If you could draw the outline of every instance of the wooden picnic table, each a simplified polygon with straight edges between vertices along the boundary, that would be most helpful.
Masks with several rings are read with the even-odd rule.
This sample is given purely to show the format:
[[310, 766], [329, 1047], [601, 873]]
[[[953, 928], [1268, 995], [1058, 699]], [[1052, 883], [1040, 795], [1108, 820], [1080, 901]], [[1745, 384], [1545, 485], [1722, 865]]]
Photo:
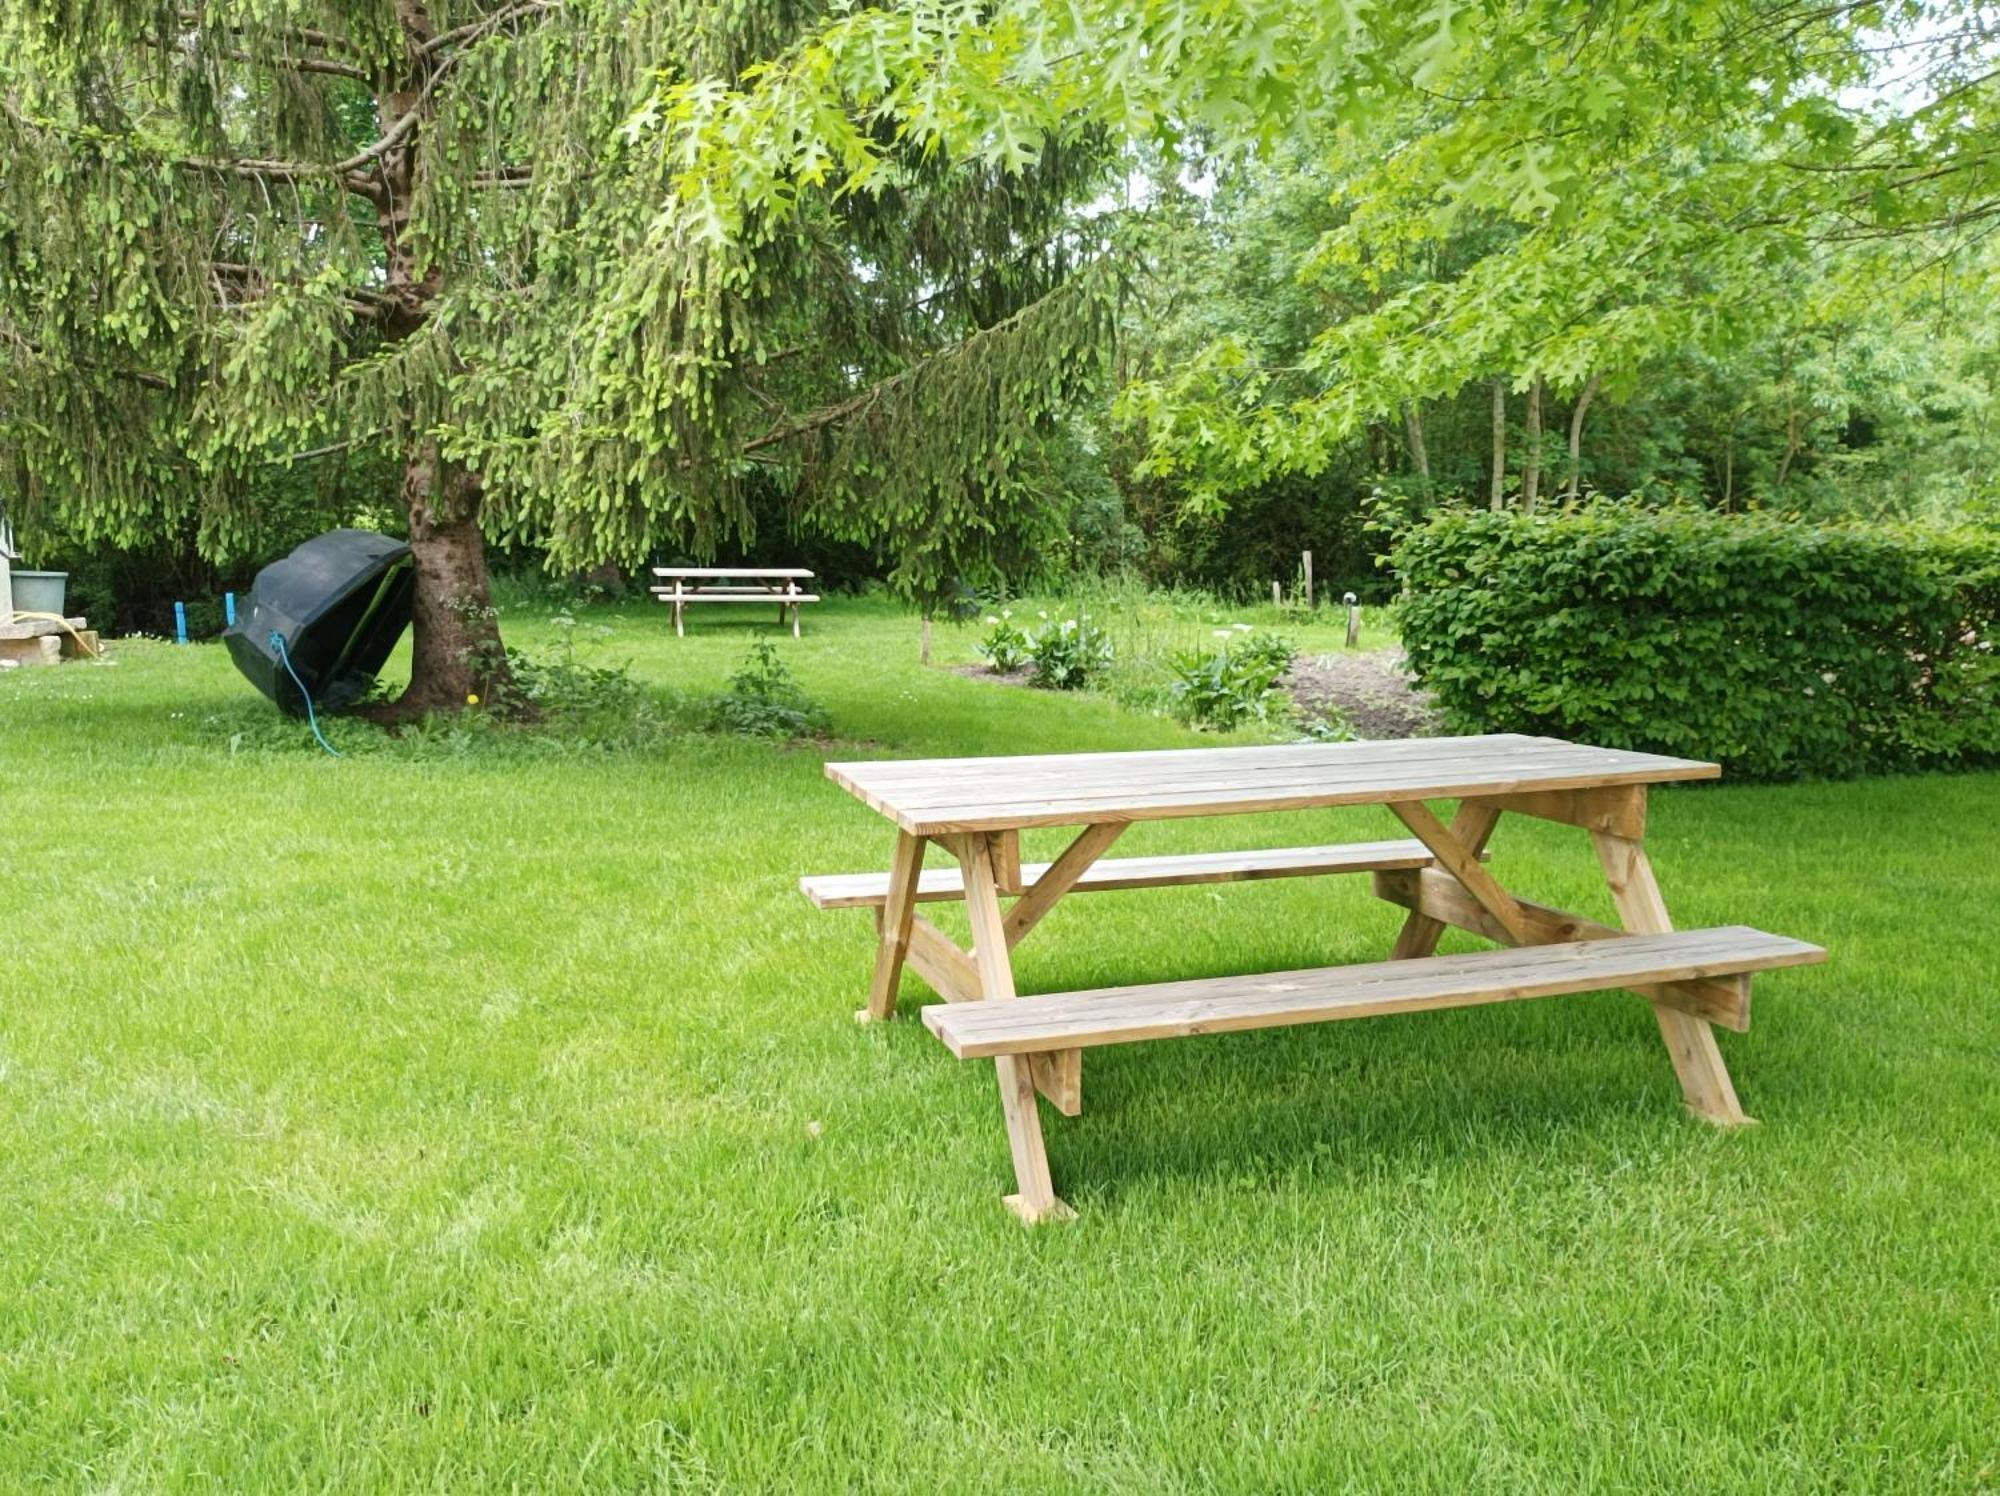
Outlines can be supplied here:
[[672, 606], [676, 637], [684, 637], [684, 616], [687, 606], [704, 603], [777, 603], [779, 624], [785, 623], [788, 612], [794, 638], [800, 637], [800, 607], [820, 600], [818, 595], [802, 589], [798, 583], [814, 578], [812, 570], [801, 568], [707, 567], [654, 567], [651, 574], [665, 581], [648, 589], [663, 603]]
[[[1746, 1123], [1712, 1027], [1748, 1028], [1750, 973], [1823, 960], [1821, 948], [1740, 926], [1675, 933], [1643, 844], [1650, 785], [1717, 777], [1713, 763], [1510, 734], [1356, 743], [827, 764], [827, 776], [896, 825], [890, 872], [805, 877], [801, 887], [819, 906], [874, 908], [879, 942], [864, 1020], [891, 1018], [905, 963], [945, 1000], [922, 1011], [925, 1023], [958, 1057], [994, 1059], [1018, 1187], [1007, 1203], [1029, 1222], [1070, 1213], [1053, 1188], [1035, 1095], [1038, 1090], [1065, 1116], [1080, 1113], [1082, 1047], [1621, 988], [1650, 1001], [1689, 1109], [1719, 1125]], [[1367, 871], [1377, 895], [1409, 911], [1387, 962], [1018, 997], [1010, 952], [1070, 892]], [[1142, 821], [1358, 806], [1386, 805], [1410, 836], [1393, 841], [1103, 860], [1126, 826]], [[1623, 929], [1510, 894], [1485, 866], [1487, 842], [1505, 811], [1586, 829]], [[1080, 827], [1054, 862], [1022, 866], [1018, 840], [1023, 828]], [[936, 900], [965, 901], [972, 948], [962, 948], [915, 907]], [[1494, 939], [1503, 949], [1439, 958], [1434, 948], [1447, 925]], [[925, 850], [940, 845], [956, 866], [925, 870]], [[1425, 803], [1439, 797], [1460, 802], [1448, 824]]]

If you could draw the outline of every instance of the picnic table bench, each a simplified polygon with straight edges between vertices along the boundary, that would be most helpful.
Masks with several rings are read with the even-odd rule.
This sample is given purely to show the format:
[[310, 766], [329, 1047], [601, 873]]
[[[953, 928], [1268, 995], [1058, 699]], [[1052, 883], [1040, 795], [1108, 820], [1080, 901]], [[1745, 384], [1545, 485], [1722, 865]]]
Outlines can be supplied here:
[[[1712, 1028], [1747, 1029], [1752, 973], [1824, 960], [1822, 948], [1740, 925], [1676, 932], [1643, 845], [1649, 785], [1716, 777], [1716, 764], [1512, 734], [1384, 742], [828, 764], [828, 777], [896, 824], [889, 872], [804, 877], [800, 887], [820, 908], [874, 908], [879, 940], [864, 1020], [891, 1018], [905, 963], [945, 1000], [922, 1010], [923, 1023], [958, 1058], [994, 1060], [1018, 1189], [1006, 1202], [1028, 1222], [1070, 1214], [1052, 1183], [1035, 1093], [1070, 1117], [1081, 1113], [1081, 1052], [1085, 1047], [1628, 988], [1651, 1004], [1689, 1109], [1718, 1125], [1747, 1123]], [[1068, 893], [1359, 872], [1370, 873], [1376, 895], [1408, 911], [1387, 962], [1018, 996], [1010, 953]], [[1403, 840], [1103, 860], [1126, 826], [1141, 821], [1355, 806], [1386, 805], [1411, 836]], [[1506, 811], [1587, 830], [1623, 929], [1514, 896], [1487, 870], [1486, 844]], [[1054, 862], [1022, 865], [1018, 837], [1024, 828], [1081, 827]], [[916, 909], [921, 902], [964, 901], [973, 939], [965, 950]], [[1499, 941], [1500, 949], [1439, 957], [1434, 948], [1447, 926]], [[956, 866], [925, 870], [925, 850], [942, 846]], [[1449, 824], [1428, 806], [1431, 798], [1459, 802]]]
[[794, 638], [800, 637], [800, 607], [820, 600], [819, 595], [803, 590], [798, 583], [813, 579], [813, 571], [799, 568], [699, 567], [653, 567], [652, 574], [664, 581], [648, 590], [663, 603], [671, 605], [676, 636], [684, 637], [684, 612], [689, 605], [704, 603], [776, 603], [781, 626], [789, 618]]

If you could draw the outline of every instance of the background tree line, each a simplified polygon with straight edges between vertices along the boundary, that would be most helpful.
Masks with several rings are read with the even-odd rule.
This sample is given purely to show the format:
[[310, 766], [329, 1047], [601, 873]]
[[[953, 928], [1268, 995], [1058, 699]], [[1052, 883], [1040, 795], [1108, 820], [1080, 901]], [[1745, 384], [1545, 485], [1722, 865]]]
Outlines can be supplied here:
[[1154, 578], [1260, 589], [1310, 546], [1327, 576], [1364, 583], [1401, 529], [1443, 505], [1535, 507], [1596, 493], [1813, 515], [1977, 517], [1994, 505], [2000, 28], [1990, 5], [1536, 0], [1400, 9], [1250, 0], [1219, 13], [1177, 0], [899, 4], [877, 8], [624, 6], [580, 0], [210, 3], [170, 10], [126, 0], [14, 0], [1, 8], [0, 443], [15, 506], [61, 555], [221, 581], [328, 523], [364, 520], [410, 532], [424, 565], [412, 710], [452, 704], [497, 660], [484, 557], [565, 572], [657, 554], [830, 553], [842, 577], [879, 574], [921, 603], [969, 581], [1033, 581], [1077, 567], [1136, 566]]

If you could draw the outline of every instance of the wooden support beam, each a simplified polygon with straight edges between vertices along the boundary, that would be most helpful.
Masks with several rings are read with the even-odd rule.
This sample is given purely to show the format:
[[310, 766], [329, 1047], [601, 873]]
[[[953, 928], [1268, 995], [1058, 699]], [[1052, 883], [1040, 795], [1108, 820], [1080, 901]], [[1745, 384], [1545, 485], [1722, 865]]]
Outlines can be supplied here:
[[[1434, 870], [1382, 870], [1373, 875], [1377, 896], [1444, 924], [1470, 931], [1503, 944], [1518, 943], [1453, 879]], [[1749, 1027], [1749, 978], [1738, 976], [1683, 981], [1631, 989], [1645, 999], [1742, 1032]], [[1616, 938], [1628, 933], [1595, 920], [1516, 897], [1515, 901], [1531, 938], [1527, 944], [1547, 944]]]
[[1019, 896], [1024, 890], [1023, 885], [1018, 831], [1006, 830], [989, 834], [993, 855], [998, 891], [1004, 896]]
[[[1017, 1182], [1017, 1192], [1004, 1198], [1007, 1205], [1028, 1224], [1069, 1217], [1075, 1213], [1054, 1192], [1035, 1096], [1036, 1089], [1032, 1064], [1025, 1056], [1000, 1056], [994, 1061]], [[1016, 995], [989, 840], [974, 833], [952, 839], [964, 874], [965, 896], [982, 996], [989, 1001], [1012, 1000]]]
[[[1466, 800], [1460, 804], [1450, 828], [1453, 836], [1476, 856], [1483, 856], [1485, 847], [1499, 818], [1500, 811], [1485, 800]], [[1406, 920], [1391, 951], [1391, 959], [1419, 959], [1433, 954], [1445, 926], [1442, 922], [1413, 911]]]
[[[1723, 1126], [1745, 1125], [1754, 1121], [1744, 1113], [1709, 1022], [1657, 1001], [1653, 1009], [1690, 1110], [1704, 1119]], [[1640, 843], [1609, 832], [1594, 831], [1590, 833], [1621, 921], [1627, 930], [1640, 933], [1667, 933], [1673, 926], [1648, 857]]]
[[1061, 1114], [1067, 1117], [1078, 1117], [1081, 1112], [1081, 1080], [1082, 1050], [1074, 1047], [1055, 1051], [1034, 1053], [1027, 1056], [1036, 1090]]
[[[1393, 802], [1390, 808], [1432, 852], [1444, 868], [1461, 883], [1509, 935], [1511, 944], [1531, 943], [1512, 895], [1500, 886], [1478, 858], [1485, 836], [1480, 836], [1476, 845], [1462, 838], [1455, 829], [1447, 828], [1422, 801]], [[1483, 818], [1467, 820], [1469, 828], [1477, 830], [1482, 823], [1489, 835], [1492, 823]], [[1487, 807], [1487, 814], [1497, 821], [1499, 810]]]
[[858, 1022], [884, 1020], [893, 1017], [901, 969], [909, 943], [915, 908], [915, 892], [924, 857], [925, 839], [898, 831], [893, 852], [889, 896], [883, 911], [877, 958], [866, 1007], [855, 1015]]
[[1508, 794], [1481, 798], [1500, 810], [1567, 824], [1590, 830], [1608, 831], [1635, 841], [1644, 838], [1647, 815], [1647, 786], [1634, 785]]
[[976, 962], [964, 952], [938, 927], [922, 915], [916, 915], [912, 921], [907, 953], [907, 962], [939, 995], [952, 1002], [975, 1001], [982, 997]]
[[1009, 910], [1004, 921], [1008, 946], [1016, 945], [1054, 906], [1057, 902], [1119, 837], [1125, 828], [1122, 822], [1088, 825]]

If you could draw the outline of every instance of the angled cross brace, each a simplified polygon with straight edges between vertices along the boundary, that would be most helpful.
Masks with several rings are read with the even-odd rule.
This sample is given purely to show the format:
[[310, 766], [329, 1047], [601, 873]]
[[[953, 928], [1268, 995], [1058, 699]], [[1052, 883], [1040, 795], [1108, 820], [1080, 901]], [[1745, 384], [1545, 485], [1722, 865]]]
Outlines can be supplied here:
[[[1435, 870], [1380, 870], [1373, 875], [1376, 896], [1449, 926], [1464, 929], [1503, 944], [1518, 944], [1452, 878]], [[1642, 997], [1743, 1033], [1749, 1027], [1749, 980], [1746, 974], [1727, 977], [1673, 982], [1633, 989]], [[1619, 937], [1627, 932], [1588, 918], [1522, 899], [1515, 900], [1530, 934], [1529, 944], [1548, 944]]]
[[[1519, 945], [1629, 933], [1670, 933], [1673, 926], [1641, 840], [1645, 822], [1645, 786], [1546, 794], [1511, 794], [1465, 800], [1448, 828], [1421, 802], [1398, 802], [1390, 808], [1434, 852], [1445, 872], [1377, 873], [1377, 892], [1411, 910], [1391, 954], [1394, 959], [1430, 956], [1445, 925], [1454, 924], [1507, 944]], [[1477, 860], [1503, 808], [1588, 829], [1624, 931], [1521, 900], [1506, 892]], [[1640, 992], [1651, 1002], [1690, 1111], [1719, 1125], [1741, 1125], [1752, 1121], [1742, 1111], [1710, 1024], [1717, 1021], [1740, 1031], [1748, 1025], [1748, 977], [1662, 985]]]
[[[876, 967], [867, 1006], [855, 1015], [858, 1022], [893, 1017], [898, 981], [906, 963], [948, 1002], [1014, 995], [1010, 953], [1122, 834], [1122, 822], [1088, 825], [1030, 887], [1021, 887], [1018, 840], [1014, 833], [964, 835], [943, 839], [960, 864], [968, 916], [989, 888], [996, 934], [982, 933], [982, 919], [973, 919], [973, 950], [962, 950], [944, 931], [915, 910], [926, 839], [898, 833], [886, 902], [877, 912], [879, 938]], [[1023, 1057], [1018, 1068], [1062, 1115], [1077, 1116], [1081, 1109], [1081, 1051], [1070, 1049]], [[985, 947], [994, 944], [1006, 979], [997, 983]], [[1009, 891], [1019, 893], [1011, 909], [1000, 914], [998, 899]], [[1023, 1199], [1038, 1195], [1030, 1177], [1023, 1182]]]

